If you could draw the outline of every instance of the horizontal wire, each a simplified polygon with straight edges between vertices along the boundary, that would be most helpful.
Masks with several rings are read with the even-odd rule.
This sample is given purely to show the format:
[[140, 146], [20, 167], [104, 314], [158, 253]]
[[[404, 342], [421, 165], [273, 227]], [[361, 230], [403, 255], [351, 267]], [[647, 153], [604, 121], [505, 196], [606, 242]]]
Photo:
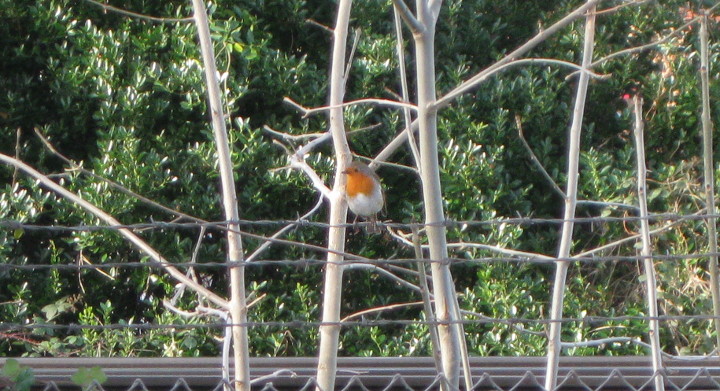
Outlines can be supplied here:
[[393, 320], [386, 319], [339, 322], [305, 321], [271, 321], [235, 323], [218, 322], [214, 323], [198, 324], [183, 323], [179, 324], [116, 324], [94, 325], [68, 324], [63, 325], [55, 324], [34, 324], [0, 323], [0, 332], [11, 332], [15, 331], [45, 329], [74, 331], [81, 330], [110, 330], [125, 329], [148, 330], [179, 329], [195, 329], [208, 328], [219, 329], [236, 326], [252, 328], [261, 327], [273, 327], [291, 329], [302, 329], [334, 326], [345, 327], [367, 327], [424, 325], [430, 326], [458, 324], [469, 325], [485, 325], [492, 324], [513, 325], [524, 324], [545, 325], [553, 323], [576, 323], [593, 324], [613, 322], [641, 321], [645, 322], [656, 320], [661, 322], [678, 321], [708, 321], [720, 318], [720, 316], [708, 315], [665, 315], [656, 317], [632, 315], [624, 316], [589, 316], [578, 318], [544, 319], [520, 318], [491, 318], [467, 319], [456, 321], [418, 320], [409, 320], [405, 319]]
[[[362, 226], [368, 223], [355, 223], [331, 224], [306, 220], [241, 220], [234, 220], [202, 222], [176, 222], [154, 221], [146, 223], [115, 225], [75, 225], [69, 226], [28, 224], [12, 220], [0, 220], [0, 228], [9, 229], [22, 229], [30, 231], [38, 230], [59, 231], [79, 231], [84, 232], [125, 229], [136, 230], [190, 228], [226, 228], [230, 224], [236, 224], [241, 226], [270, 227], [285, 225], [301, 227], [329, 228]], [[384, 227], [410, 229], [431, 226], [443, 226], [448, 227], [469, 226], [515, 225], [562, 224], [566, 222], [586, 223], [638, 222], [643, 220], [656, 221], [678, 221], [682, 220], [697, 221], [714, 218], [720, 218], [720, 214], [693, 214], [689, 215], [669, 214], [654, 214], [646, 217], [634, 216], [612, 217], [577, 217], [572, 219], [552, 218], [515, 218], [484, 220], [453, 220], [449, 219], [439, 223], [399, 223], [387, 221], [378, 221], [376, 225]]]
[[[442, 260], [408, 258], [390, 259], [379, 259], [336, 261], [328, 261], [324, 259], [295, 259], [273, 260], [259, 260], [251, 262], [234, 261], [218, 262], [183, 262], [169, 263], [172, 267], [185, 268], [206, 268], [285, 266], [301, 267], [310, 266], [345, 265], [363, 264], [379, 266], [413, 264], [421, 262], [427, 264], [439, 263], [453, 266], [504, 262], [509, 263], [520, 263], [551, 264], [559, 261], [589, 263], [616, 262], [637, 262], [648, 259], [662, 262], [714, 257], [720, 257], [720, 252], [708, 252], [706, 253], [669, 255], [635, 256], [625, 256], [619, 255], [571, 258], [556, 258], [550, 259], [539, 257], [488, 257], [468, 259], [464, 258], [449, 258]], [[94, 270], [118, 268], [151, 268], [162, 269], [163, 265], [155, 263], [133, 261], [135, 262], [113, 262], [97, 264], [20, 264], [0, 263], [0, 271], [11, 270], [76, 270], [89, 269]]]
[[[421, 259], [384, 259], [338, 262], [331, 262], [321, 259], [275, 260], [261, 260], [248, 263], [235, 261], [198, 263], [192, 262], [180, 262], [170, 264], [176, 267], [210, 268], [278, 265], [299, 267], [312, 266], [365, 264], [378, 266], [404, 264], [420, 262], [429, 263], [443, 263], [453, 265], [500, 262], [511, 262], [550, 263], [558, 261], [587, 262], [630, 261], [635, 262], [648, 258], [658, 261], [669, 261], [720, 256], [720, 252], [696, 254], [637, 256], [597, 256], [557, 259], [549, 259], [539, 256], [489, 257], [472, 259], [450, 258], [443, 260]], [[286, 226], [328, 228], [334, 226], [327, 223], [291, 220], [246, 220], [207, 222], [155, 222], [125, 225], [105, 226], [80, 225], [76, 226], [52, 226], [28, 224], [7, 220], [0, 220], [0, 229], [22, 230], [71, 231], [97, 231], [127, 229], [135, 230], [216, 228], [225, 229], [230, 222], [247, 226]], [[717, 317], [710, 315], [689, 315], [667, 316], [658, 317], [632, 316], [565, 318], [556, 320], [515, 318], [500, 319], [486, 318], [456, 322], [468, 325], [479, 324], [547, 324], [555, 322], [610, 322], [659, 320], [664, 321], [678, 320], [687, 321], [713, 320]], [[228, 323], [155, 325], [151, 324], [63, 325], [2, 323], [0, 327], [2, 331], [10, 330], [57, 329], [72, 331], [82, 329], [104, 330], [109, 329], [177, 329], [200, 328], [222, 328], [232, 326]], [[453, 322], [407, 320], [364, 320], [338, 323], [298, 321], [282, 322], [249, 322], [239, 325], [249, 327], [316, 328], [323, 326], [360, 327], [411, 325], [427, 325], [448, 324]], [[11, 270], [62, 269], [98, 269], [142, 267], [162, 268], [162, 265], [146, 262], [112, 262], [100, 264], [14, 264], [0, 263], [0, 271]], [[483, 221], [455, 221], [449, 220], [433, 225], [454, 226], [488, 226], [502, 224], [530, 225], [537, 224], [559, 224], [566, 221], [562, 219], [513, 218]], [[655, 221], [704, 220], [710, 218], [720, 218], [720, 215], [699, 215], [656, 214], [646, 218]], [[644, 220], [636, 216], [620, 217], [598, 217], [576, 218], [569, 220], [578, 223], [630, 222]], [[401, 228], [423, 227], [429, 224], [380, 222], [378, 224], [386, 227]], [[334, 227], [355, 227], [359, 224], [341, 224]]]

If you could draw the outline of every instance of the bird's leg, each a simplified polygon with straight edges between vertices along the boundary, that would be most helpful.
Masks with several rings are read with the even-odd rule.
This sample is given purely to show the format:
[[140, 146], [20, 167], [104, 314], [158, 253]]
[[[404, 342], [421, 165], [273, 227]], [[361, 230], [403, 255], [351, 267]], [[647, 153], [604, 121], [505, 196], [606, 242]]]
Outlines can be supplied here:
[[353, 227], [353, 232], [355, 235], [359, 231], [359, 227], [357, 225], [359, 216], [357, 215], [355, 215], [355, 216], [352, 223]]
[[368, 233], [377, 233], [381, 232], [377, 224], [377, 216], [374, 214], [369, 217], [369, 220], [370, 224], [368, 228]]

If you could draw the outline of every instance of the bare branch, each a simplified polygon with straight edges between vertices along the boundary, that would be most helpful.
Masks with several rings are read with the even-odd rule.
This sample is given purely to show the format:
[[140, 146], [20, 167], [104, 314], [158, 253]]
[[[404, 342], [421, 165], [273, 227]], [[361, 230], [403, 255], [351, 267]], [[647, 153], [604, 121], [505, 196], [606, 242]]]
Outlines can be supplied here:
[[407, 24], [411, 31], [413, 35], [422, 34], [425, 30], [424, 26], [422, 25], [412, 13], [408, 6], [405, 4], [404, 0], [393, 0], [393, 4], [395, 9], [399, 14], [403, 21]]
[[[533, 150], [525, 138], [520, 115], [516, 113], [515, 118], [516, 126], [518, 130], [519, 138], [521, 142], [530, 156], [531, 162], [539, 169], [541, 173], [559, 196], [564, 199], [565, 195], [564, 191], [559, 187], [546, 170], [535, 154]], [[613, 202], [586, 200], [579, 200], [576, 201], [578, 205], [584, 204], [589, 205], [610, 206], [623, 208], [637, 210], [636, 206]]]
[[[294, 371], [287, 369], [281, 369], [273, 372], [267, 375], [261, 376], [254, 379], [250, 381], [250, 385], [257, 384], [264, 384], [261, 382], [266, 382], [267, 380], [271, 380], [280, 377], [288, 377], [294, 378], [298, 376]], [[271, 384], [270, 382], [266, 384]]]
[[538, 168], [540, 172], [546, 179], [550, 183], [552, 187], [555, 191], [561, 198], [565, 198], [565, 193], [557, 184], [545, 169], [526, 140], [524, 135], [521, 116], [519, 114], [515, 114], [515, 121], [518, 132], [519, 139], [525, 148], [529, 155], [532, 163]]
[[[570, 263], [565, 260], [569, 256], [573, 242], [574, 222], [577, 204], [579, 175], [580, 145], [585, 106], [589, 81], [589, 73], [582, 72], [579, 77], [575, 98], [572, 120], [569, 134], [567, 158], [567, 176], [565, 196], [563, 204], [563, 222], [560, 234], [560, 239], [550, 306], [549, 319], [554, 320], [562, 318], [568, 268]], [[552, 322], [549, 327], [547, 344], [546, 361], [545, 388], [549, 390], [556, 388], [561, 348], [561, 333], [562, 323]], [[588, 0], [586, 4], [591, 6], [585, 20], [582, 65], [584, 71], [592, 61], [595, 43], [595, 33], [596, 19], [594, 14], [595, 6], [593, 0]]]
[[632, 1], [627, 1], [616, 6], [601, 10], [595, 12], [595, 15], [598, 16], [615, 13], [621, 9], [630, 6], [634, 6], [641, 5], [652, 0], [634, 0]]
[[207, 221], [170, 208], [132, 191], [118, 183], [88, 170], [77, 164], [56, 150], [50, 142], [40, 131], [37, 127], [34, 129], [35, 133], [44, 145], [46, 149], [62, 160], [70, 166], [72, 170], [78, 171], [93, 178], [100, 180], [108, 184], [108, 185], [125, 194], [135, 198], [147, 205], [163, 211], [175, 216], [184, 218], [197, 223], [207, 223]]
[[[121, 223], [104, 211], [58, 184], [25, 163], [9, 156], [0, 153], [0, 162], [16, 167], [21, 171], [34, 178], [47, 187], [58, 194], [74, 203], [108, 224], [113, 225], [118, 225]], [[148, 256], [153, 262], [161, 266], [174, 278], [202, 294], [209, 300], [215, 304], [225, 309], [228, 309], [228, 302], [221, 297], [187, 277], [181, 272], [174, 267], [154, 249], [142, 239], [130, 230], [126, 228], [121, 228], [117, 231], [132, 243], [142, 252]]]
[[[329, 194], [330, 205], [328, 220], [331, 225], [327, 233], [327, 250], [343, 251], [345, 247], [345, 239], [346, 229], [338, 225], [346, 222], [348, 208], [344, 195], [346, 176], [342, 174], [352, 159], [345, 129], [343, 103], [345, 98], [344, 78], [348, 31], [353, 0], [338, 0], [337, 5], [337, 16], [333, 32], [328, 101], [330, 106], [335, 106], [328, 111], [329, 136], [332, 140], [335, 159], [335, 176], [332, 190]], [[316, 390], [333, 390], [335, 386], [340, 329], [339, 325], [325, 325], [318, 327], [320, 336], [316, 377], [317, 379]], [[332, 323], [340, 320], [344, 265], [340, 264], [345, 261], [345, 257], [329, 252], [326, 257], [328, 263], [324, 271], [324, 275], [321, 320], [325, 322]], [[301, 159], [304, 155], [300, 150], [295, 156]], [[323, 139], [319, 138], [314, 143]]]
[[310, 142], [298, 149], [295, 153], [298, 157], [303, 157], [308, 154], [316, 148], [324, 143], [332, 140], [332, 135], [329, 131], [321, 136]]
[[211, 38], [207, 13], [203, 0], [192, 0], [194, 19], [198, 35], [203, 62], [207, 95], [217, 157], [221, 189], [221, 199], [226, 220], [230, 222], [226, 234], [227, 258], [239, 264], [229, 267], [231, 298], [229, 304], [229, 316], [235, 325], [227, 329], [232, 329], [232, 339], [234, 355], [234, 387], [236, 391], [250, 391], [249, 347], [248, 342], [248, 328], [242, 324], [247, 323], [247, 300], [245, 294], [245, 270], [240, 263], [244, 262], [244, 252], [241, 234], [236, 232], [239, 228], [238, 224], [231, 221], [239, 219], [238, 200], [233, 172], [233, 164], [230, 154], [230, 146], [223, 109], [221, 91], [218, 81], [214, 50]]
[[331, 34], [333, 34], [333, 29], [313, 19], [306, 19], [306, 22], [309, 24], [320, 28]]
[[[410, 133], [406, 130], [401, 130], [390, 143], [388, 143], [376, 157], [375, 159], [381, 161], [387, 161], [391, 155], [407, 141]], [[416, 118], [409, 126], [411, 132], [417, 132], [419, 123]]]
[[356, 28], [353, 43], [347, 62], [344, 75], [343, 76], [343, 89], [345, 89], [349, 78], [353, 60], [359, 41], [361, 34], [361, 28]]
[[[198, 236], [198, 240], [192, 255], [190, 262], [192, 263], [196, 263], [197, 258], [207, 227], [205, 226], [201, 226], [200, 232]], [[193, 270], [194, 269], [190, 268], [189, 271]]]
[[[705, 206], [708, 214], [712, 215], [716, 214], [715, 193], [715, 169], [713, 145], [713, 123], [711, 118], [710, 89], [709, 75], [711, 67], [709, 49], [708, 16], [706, 11], [702, 16], [700, 22], [700, 55], [701, 59], [700, 70], [702, 105], [701, 117], [703, 148], [703, 155]], [[720, 348], [720, 274], [717, 255], [708, 258], [710, 278], [710, 287], [712, 299], [713, 314], [717, 317], [714, 321], [716, 333], [716, 348]], [[714, 253], [718, 252], [717, 233], [717, 225], [715, 217], [706, 219], [709, 251]]]
[[[421, 289], [423, 308], [425, 315], [427, 321], [435, 322], [436, 320], [432, 305], [432, 296], [428, 282], [428, 278], [425, 265], [423, 261], [424, 257], [420, 237], [420, 229], [416, 226], [412, 226], [412, 242], [415, 256], [418, 260], [417, 264], [418, 270], [418, 278]], [[432, 355], [437, 373], [442, 373], [442, 362], [440, 350], [440, 345], [437, 326], [430, 324], [428, 326], [432, 348]]]
[[[606, 79], [610, 77], [609, 75], [598, 74], [587, 69], [583, 70], [583, 68], [573, 63], [561, 60], [546, 58], [530, 58], [528, 59], [512, 60], [496, 67], [491, 67], [477, 74], [467, 81], [463, 83], [437, 101], [436, 105], [437, 109], [446, 106], [454, 99], [480, 84], [490, 77], [511, 67], [515, 66], [528, 64], [535, 65], [535, 64], [546, 65], [550, 64], [563, 66], [587, 73], [590, 76], [597, 79]], [[574, 72], [568, 76], [574, 75]]]
[[[246, 258], [246, 262], [251, 262], [254, 260], [265, 250], [274, 242], [270, 241], [266, 241], [254, 251], [251, 255]], [[318, 200], [313, 208], [305, 214], [297, 219], [298, 222], [302, 221], [308, 218], [318, 211], [317, 210], [322, 206], [324, 199], [323, 197], [319, 197]], [[269, 238], [274, 239], [279, 237], [289, 230], [297, 227], [293, 224], [289, 224], [284, 227], [278, 231]]]
[[[92, 177], [103, 181], [122, 192], [137, 198], [147, 204], [158, 208], [169, 213], [175, 214], [199, 224], [201, 226], [207, 226], [211, 224], [210, 222], [166, 207], [136, 193], [135, 193], [119, 184], [96, 174], [76, 164], [55, 150], [46, 138], [36, 128], [36, 133], [41, 140], [45, 144], [46, 148], [70, 165], [74, 170], [78, 170]], [[280, 239], [272, 237], [270, 238], [237, 229], [233, 231], [253, 239], [292, 246], [297, 246], [316, 251], [327, 252], [333, 252], [323, 247], [311, 245], [305, 243]], [[353, 259], [367, 259], [350, 253], [336, 252], [340, 255]], [[120, 224], [109, 224], [119, 229], [127, 228], [127, 226]], [[218, 226], [217, 229], [229, 229], [226, 227], [222, 226]]]
[[446, 94], [436, 102], [435, 107], [438, 109], [450, 104], [453, 99], [471, 88], [475, 80], [483, 78], [489, 73], [506, 64], [516, 60], [542, 42], [576, 19], [583, 16], [586, 12], [602, 0], [590, 0], [551, 26], [539, 33], [524, 44], [500, 60], [474, 76], [470, 79]]
[[[676, 36], [680, 34], [691, 26], [700, 22], [704, 16], [700, 15], [692, 19], [683, 25], [675, 29], [670, 33], [660, 39], [654, 41], [640, 46], [628, 48], [608, 55], [597, 60], [590, 64], [589, 68], [594, 68], [614, 58], [625, 55], [643, 51], [664, 43]], [[704, 14], [708, 15], [713, 12], [716, 8], [720, 7], [720, 1], [713, 6], [705, 10]]]
[[429, 9], [434, 19], [437, 20], [437, 19], [439, 15], [443, 0], [430, 0], [429, 3]]
[[422, 290], [417, 286], [394, 274], [383, 268], [377, 265], [370, 264], [356, 263], [348, 263], [345, 267], [346, 270], [351, 269], [366, 269], [370, 270], [375, 271], [380, 275], [389, 278], [399, 284], [414, 291], [419, 292]]
[[[463, 242], [447, 243], [448, 248], [474, 248], [491, 251], [499, 254], [526, 259], [543, 260], [550, 262], [556, 260], [557, 258], [537, 253], [526, 252], [517, 250], [503, 248], [498, 246], [477, 243]], [[414, 247], [413, 241], [408, 240], [406, 236], [389, 227], [388, 228], [388, 232], [402, 244], [408, 247]], [[430, 247], [427, 245], [422, 245], [423, 250]]]
[[330, 199], [333, 192], [326, 186], [324, 182], [319, 176], [316, 171], [309, 166], [301, 157], [296, 154], [293, 154], [289, 156], [291, 163], [291, 167], [301, 170], [311, 181], [315, 189], [319, 191], [325, 198]]
[[[408, 89], [407, 76], [405, 66], [405, 60], [404, 56], [402, 27], [400, 19], [400, 12], [396, 4], [394, 7], [394, 21], [396, 37], [396, 52], [398, 60], [398, 66], [401, 85], [402, 95], [400, 99], [404, 102], [408, 102], [410, 101]], [[405, 132], [407, 133], [408, 141], [416, 167], [420, 168], [420, 155], [417, 144], [412, 131], [412, 117], [409, 109], [404, 109], [403, 111], [405, 124]]]
[[359, 311], [346, 316], [339, 321], [342, 322], [347, 322], [355, 319], [364, 317], [366, 315], [382, 312], [389, 311], [422, 305], [423, 304], [422, 300], [417, 302], [400, 303], [376, 307]]
[[289, 104], [294, 108], [303, 113], [304, 118], [315, 114], [325, 112], [337, 108], [343, 108], [356, 105], [365, 104], [371, 104], [383, 107], [404, 108], [408, 108], [416, 111], [418, 107], [412, 104], [394, 101], [386, 99], [372, 98], [361, 99], [347, 102], [337, 105], [324, 106], [315, 108], [307, 108], [295, 102], [287, 97], [282, 100]]
[[89, 3], [98, 6], [106, 10], [127, 16], [128, 16], [153, 22], [164, 23], [191, 22], [193, 21], [193, 17], [179, 18], [164, 18], [145, 15], [129, 11], [122, 9], [106, 4], [93, 0], [83, 0]]
[[507, 320], [501, 320], [494, 318], [489, 317], [480, 313], [464, 310], [460, 310], [464, 315], [468, 315], [477, 318], [486, 320], [492, 323], [498, 323], [503, 324], [512, 328], [519, 332], [528, 334], [532, 335], [543, 336], [547, 334], [542, 331], [534, 331], [525, 329], [521, 324], [519, 325], [514, 322]]
[[699, 17], [692, 20], [673, 31], [671, 33], [660, 39], [640, 46], [628, 48], [608, 55], [597, 60], [590, 64], [589, 68], [594, 68], [610, 60], [621, 56], [639, 52], [649, 49], [666, 42], [683, 32], [687, 28], [696, 23], [699, 19]]
[[[663, 369], [661, 354], [662, 350], [659, 337], [660, 327], [657, 318], [659, 314], [658, 308], [656, 275], [652, 255], [652, 248], [648, 218], [647, 197], [647, 186], [646, 182], [647, 174], [645, 159], [643, 106], [643, 98], [636, 94], [633, 99], [634, 123], [634, 135], [636, 151], [638, 203], [640, 209], [641, 239], [642, 247], [640, 252], [642, 257], [646, 288], [647, 309], [649, 316], [656, 319], [649, 320], [649, 337], [651, 345], [651, 354], [654, 373]], [[658, 376], [655, 380], [655, 390], [664, 391], [664, 380]]]
[[[21, 160], [21, 144], [20, 144], [22, 129], [21, 131], [21, 127], [18, 127], [16, 131], [15, 157], [16, 159]], [[17, 183], [17, 176], [18, 170], [16, 166], [13, 171], [12, 179], [11, 183], [11, 187], [14, 188], [16, 183]]]
[[302, 141], [308, 139], [315, 139], [321, 137], [326, 134], [325, 132], [321, 133], [310, 133], [295, 135], [278, 131], [273, 129], [267, 125], [263, 125], [263, 130], [264, 130], [272, 135], [286, 140], [293, 141]]
[[[637, 241], [641, 236], [639, 233], [631, 236], [620, 239], [602, 246], [573, 255], [571, 258], [584, 258], [597, 253], [614, 248], [627, 243]], [[669, 223], [663, 226], [650, 231], [650, 235], [654, 235], [662, 233], [675, 226], [690, 220], [691, 219], [685, 217]], [[695, 213], [690, 216], [697, 216], [704, 213], [704, 209]]]
[[543, 254], [527, 252], [517, 250], [507, 249], [497, 246], [475, 243], [459, 242], [457, 243], [452, 243], [448, 244], [448, 247], [455, 248], [474, 248], [492, 251], [496, 253], [510, 256], [515, 257], [527, 259], [537, 259], [549, 261], [553, 261], [557, 259], [557, 258], [544, 255]]

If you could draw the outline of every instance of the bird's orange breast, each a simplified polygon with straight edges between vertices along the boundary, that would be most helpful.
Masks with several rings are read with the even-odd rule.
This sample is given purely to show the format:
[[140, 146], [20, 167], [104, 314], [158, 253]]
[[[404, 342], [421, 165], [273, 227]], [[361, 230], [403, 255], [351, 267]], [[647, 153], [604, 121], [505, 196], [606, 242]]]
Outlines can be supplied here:
[[348, 196], [353, 197], [359, 194], [371, 195], [373, 191], [375, 184], [372, 178], [358, 172], [353, 173], [348, 173], [347, 183], [346, 188], [346, 192]]

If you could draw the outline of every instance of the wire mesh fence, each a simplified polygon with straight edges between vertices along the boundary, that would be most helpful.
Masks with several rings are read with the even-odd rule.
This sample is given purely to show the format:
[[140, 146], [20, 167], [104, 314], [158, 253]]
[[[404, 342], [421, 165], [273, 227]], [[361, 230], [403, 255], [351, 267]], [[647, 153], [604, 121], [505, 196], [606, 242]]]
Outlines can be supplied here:
[[[89, 331], [96, 332], [130, 330], [136, 333], [155, 331], [170, 333], [185, 330], [208, 330], [218, 335], [232, 325], [273, 332], [301, 330], [311, 334], [323, 326], [340, 326], [343, 330], [389, 328], [430, 327], [459, 323], [475, 332], [472, 327], [499, 326], [507, 327], [520, 334], [543, 336], [545, 327], [552, 323], [583, 325], [597, 329], [630, 322], [646, 323], [655, 319], [665, 325], [689, 324], [712, 321], [718, 317], [710, 313], [702, 313], [691, 309], [686, 313], [664, 313], [658, 316], [637, 313], [573, 314], [554, 320], [528, 313], [515, 316], [497, 316], [467, 311], [461, 320], [452, 322], [428, 319], [419, 314], [411, 318], [381, 315], [392, 312], [391, 304], [375, 312], [356, 314], [339, 322], [326, 322], [310, 319], [251, 319], [247, 322], [237, 323], [216, 317], [194, 317], [191, 321], [159, 322], [153, 320], [112, 322], [106, 321], [99, 324], [31, 321], [21, 322], [6, 321], [0, 324], [0, 331], [9, 339], [44, 341], [43, 334], [49, 332], [71, 335]], [[430, 265], [437, 263], [449, 265], [454, 268], [468, 268], [501, 263], [512, 265], [535, 264], [541, 266], [561, 261], [573, 262], [579, 265], [627, 264], [634, 265], [649, 257], [599, 251], [589, 251], [563, 259], [530, 252], [492, 246], [477, 245], [484, 251], [480, 257], [455, 256], [440, 260], [396, 257], [381, 259], [372, 259], [345, 252], [345, 261], [334, 263], [351, 269], [355, 266], [363, 266], [363, 270], [376, 278], [387, 278], [392, 285], [420, 290], [416, 273], [410, 277], [402, 274], [418, 263]], [[234, 223], [247, 228], [269, 227], [274, 228], [291, 226], [295, 231], [309, 228], [325, 230], [331, 227], [327, 223], [291, 220], [241, 221], [193, 222], [157, 222], [114, 226], [92, 225], [62, 226], [44, 226], [13, 221], [0, 221], [0, 228], [10, 231], [45, 232], [71, 237], [82, 232], [112, 233], [122, 229], [145, 233], [178, 230], [203, 231], [211, 227], [221, 232]], [[181, 256], [167, 264], [186, 273], [209, 270], [221, 273], [228, 268], [239, 266], [251, 270], [272, 267], [291, 267], [302, 272], [320, 273], [330, 263], [324, 257], [326, 249], [320, 246], [288, 240], [265, 238], [273, 244], [303, 248], [313, 256], [294, 259], [257, 259], [250, 262], [227, 260], [220, 261], [191, 259]], [[0, 272], [10, 276], [13, 271], [63, 273], [100, 272], [151, 268], [155, 273], [167, 265], [158, 262], [138, 261], [112, 262], [34, 263], [26, 260], [0, 263]], [[636, 345], [639, 353], [649, 348], [642, 335], [625, 335], [613, 334], [595, 338], [583, 336], [563, 343], [565, 350], [600, 346], [612, 351], [613, 346]], [[446, 221], [445, 227], [475, 227], [509, 225], [536, 226], [557, 226], [563, 223], [562, 219], [513, 218], [490, 221]], [[701, 214], [686, 215], [660, 214], [646, 218], [658, 226], [668, 223], [702, 222], [706, 219], [718, 217]], [[700, 251], [692, 254], [659, 254], [648, 256], [660, 265], [703, 259], [717, 254]], [[380, 222], [380, 226], [389, 233], [387, 237], [401, 245], [406, 238], [398, 233], [424, 227], [423, 224]], [[593, 217], [572, 219], [577, 223], [591, 223], [595, 225], [636, 223], [641, 219], [636, 216], [620, 217]], [[362, 229], [363, 223], [342, 225], [349, 230]], [[405, 308], [419, 303], [394, 303]], [[680, 356], [683, 352], [666, 353], [666, 357]], [[458, 242], [458, 248], [478, 244]], [[195, 245], [198, 249], [206, 239], [201, 237]], [[635, 241], [631, 235], [619, 240]], [[182, 311], [169, 305], [172, 310]], [[505, 343], [501, 338], [496, 343]]]
[[[224, 390], [229, 384], [220, 377], [220, 362], [216, 359], [200, 358], [191, 359], [25, 359], [23, 363], [34, 368], [39, 390], [64, 390], [72, 386], [71, 376], [78, 367], [101, 366], [107, 375], [106, 382], [92, 384], [92, 390]], [[643, 358], [576, 358], [574, 364], [564, 360], [557, 389], [590, 391], [603, 390], [642, 390], [651, 389], [655, 377], [662, 377], [669, 390], [718, 390], [720, 370], [716, 360], [690, 363], [686, 362], [669, 361], [667, 370], [654, 374], [648, 367], [649, 361]], [[336, 390], [436, 390], [446, 385], [443, 377], [435, 372], [431, 358], [340, 358]], [[543, 390], [542, 358], [515, 358], [473, 359], [473, 390]], [[308, 358], [267, 358], [251, 360], [253, 390], [314, 390], [317, 385], [314, 376], [316, 360]]]
[[[324, 247], [295, 241], [272, 238], [241, 231], [242, 235], [284, 246], [295, 246], [316, 252], [312, 258], [282, 259], [259, 259], [248, 262], [241, 260], [208, 261], [178, 260], [165, 264], [151, 261], [48, 263], [34, 263], [28, 260], [0, 263], [0, 274], [15, 271], [71, 271], [123, 269], [151, 269], [160, 270], [167, 265], [184, 270], [223, 270], [230, 267], [261, 268], [268, 266], [288, 266], [298, 268], [312, 268], [317, 272], [329, 264], [348, 266], [367, 265], [371, 274], [387, 271], [389, 267], [439, 263], [455, 267], [498, 263], [525, 264], [552, 264], [559, 261], [593, 264], [636, 263], [648, 258], [659, 263], [674, 263], [690, 260], [699, 260], [720, 255], [720, 253], [700, 252], [689, 254], [654, 254], [650, 256], [602, 253], [604, 246], [597, 251], [589, 251], [565, 258], [560, 258], [495, 246], [461, 242], [449, 244], [459, 248], [476, 246], [493, 254], [474, 258], [464, 257], [450, 257], [441, 260], [396, 257], [383, 259], [372, 259], [345, 252], [346, 260], [341, 262], [331, 262], [321, 257], [329, 251]], [[252, 321], [241, 323], [217, 321], [199, 324], [178, 323], [160, 324], [107, 323], [100, 325], [81, 324], [15, 323], [6, 321], [0, 324], [0, 331], [7, 333], [43, 329], [62, 330], [71, 332], [79, 330], [109, 330], [128, 329], [145, 330], [211, 328], [220, 329], [235, 325], [251, 327], [268, 326], [278, 328], [306, 328], [316, 329], [321, 326], [338, 325], [345, 328], [386, 326], [429, 325], [460, 323], [464, 325], [502, 324], [507, 325], [546, 325], [554, 322], [595, 324], [616, 322], [657, 320], [665, 322], [709, 321], [718, 318], [712, 314], [665, 314], [653, 317], [641, 314], [572, 316], [554, 320], [536, 317], [501, 317], [483, 316], [474, 319], [469, 316], [458, 322], [442, 322], [418, 319], [377, 319], [345, 320], [341, 322], [301, 321]], [[126, 229], [138, 232], [178, 230], [198, 231], [213, 228], [223, 231], [232, 223], [244, 227], [292, 227], [295, 231], [307, 228], [328, 229], [332, 225], [315, 221], [282, 220], [193, 222], [160, 221], [123, 225], [99, 225], [47, 226], [4, 220], [0, 222], [0, 229], [19, 232], [43, 232], [71, 236], [83, 232], [115, 232]], [[487, 221], [445, 221], [444, 227], [477, 227], [507, 225], [529, 226], [544, 225], [557, 226], [568, 220], [541, 218], [510, 218]], [[701, 221], [720, 216], [703, 214], [682, 215], [674, 214], [656, 214], [645, 218], [656, 224]], [[636, 216], [619, 217], [591, 217], [571, 219], [576, 223], [591, 223], [597, 225], [613, 223], [627, 224], [643, 220]], [[394, 240], [401, 244], [404, 238], [396, 232], [425, 227], [420, 223], [379, 222], [379, 226], [392, 233]], [[362, 229], [365, 223], [340, 225], [349, 229]], [[616, 243], [638, 241], [633, 235], [621, 239]], [[202, 237], [195, 246], [202, 246]]]
[[[39, 390], [64, 390], [74, 386], [70, 378], [78, 367], [101, 366], [107, 375], [107, 380], [101, 384], [95, 383], [92, 388], [99, 390], [224, 390], [229, 384], [221, 379], [219, 360], [210, 358], [178, 359], [147, 358], [131, 359], [24, 359], [23, 363], [34, 368]], [[719, 390], [720, 369], [717, 360], [701, 360], [693, 362], [669, 360], [666, 371], [654, 373], [648, 368], [649, 360], [642, 358], [586, 358], [564, 359], [557, 390], [652, 390], [655, 377], [662, 378], [668, 390]], [[413, 390], [438, 390], [444, 383], [444, 378], [437, 374], [431, 358], [345, 358], [340, 359], [337, 377], [337, 390]], [[499, 357], [495, 358], [472, 358], [473, 390], [543, 390], [543, 358]], [[251, 360], [253, 390], [313, 390], [317, 386], [314, 375], [316, 358], [255, 358]]]

